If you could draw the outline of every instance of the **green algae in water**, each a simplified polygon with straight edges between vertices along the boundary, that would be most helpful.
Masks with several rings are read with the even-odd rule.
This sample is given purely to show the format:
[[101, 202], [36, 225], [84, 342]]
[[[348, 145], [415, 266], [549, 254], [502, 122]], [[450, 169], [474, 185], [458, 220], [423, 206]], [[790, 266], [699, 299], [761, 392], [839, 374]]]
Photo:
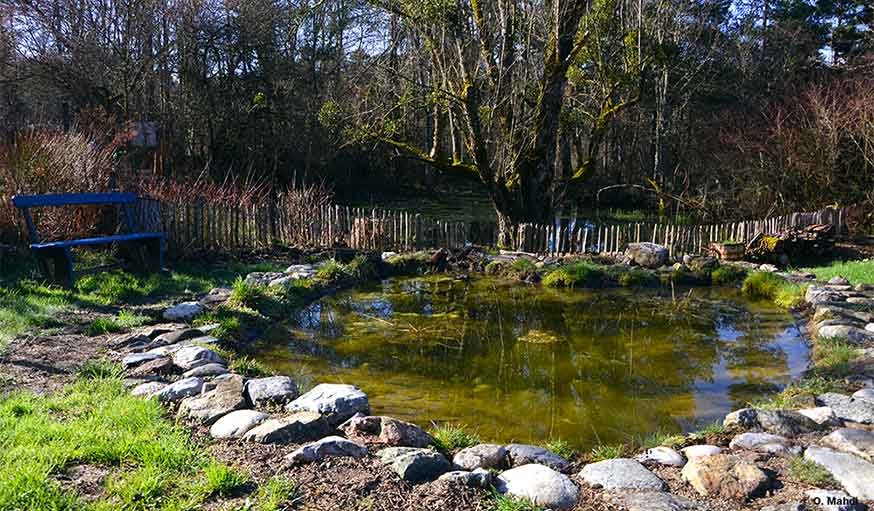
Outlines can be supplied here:
[[482, 438], [494, 441], [544, 442], [559, 437], [582, 449], [598, 443], [626, 442], [656, 431], [679, 432], [716, 419], [766, 392], [778, 391], [807, 366], [807, 348], [787, 313], [767, 304], [747, 301], [734, 289], [696, 289], [680, 303], [671, 299], [670, 291], [655, 289], [613, 290], [554, 290], [494, 279], [449, 280], [445, 277], [392, 279], [319, 300], [290, 321], [296, 336], [286, 344], [261, 346], [256, 357], [275, 370], [286, 374], [306, 373], [316, 382], [339, 382], [356, 384], [368, 393], [374, 413], [393, 416], [427, 426], [432, 422], [457, 422], [474, 426]]

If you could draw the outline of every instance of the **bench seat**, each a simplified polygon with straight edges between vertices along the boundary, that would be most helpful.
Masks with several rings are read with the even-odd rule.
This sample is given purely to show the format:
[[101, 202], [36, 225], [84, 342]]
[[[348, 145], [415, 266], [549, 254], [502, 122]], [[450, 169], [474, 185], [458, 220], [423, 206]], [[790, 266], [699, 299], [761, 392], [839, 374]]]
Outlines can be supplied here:
[[135, 241], [149, 239], [160, 239], [164, 237], [164, 233], [134, 233], [132, 234], [125, 234], [81, 239], [50, 242], [31, 244], [30, 248], [35, 250], [57, 248], [106, 244], [116, 242]]

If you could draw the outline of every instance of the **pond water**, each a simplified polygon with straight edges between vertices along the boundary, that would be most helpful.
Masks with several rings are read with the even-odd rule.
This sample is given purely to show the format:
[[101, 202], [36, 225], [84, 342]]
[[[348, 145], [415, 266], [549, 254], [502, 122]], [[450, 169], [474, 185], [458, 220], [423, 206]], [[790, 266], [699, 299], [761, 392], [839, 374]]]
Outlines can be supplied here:
[[625, 442], [656, 432], [680, 432], [719, 419], [723, 414], [769, 392], [776, 392], [807, 367], [808, 349], [790, 315], [766, 303], [749, 302], [735, 289], [554, 290], [488, 278], [458, 280], [442, 277], [391, 279], [318, 300], [290, 321], [295, 337], [286, 343], [259, 347], [255, 357], [277, 371], [318, 382], [354, 383], [368, 393], [374, 414], [389, 415], [428, 427], [433, 422], [457, 422], [474, 427], [483, 439], [499, 442], [542, 442], [559, 437], [582, 449], [596, 444]]

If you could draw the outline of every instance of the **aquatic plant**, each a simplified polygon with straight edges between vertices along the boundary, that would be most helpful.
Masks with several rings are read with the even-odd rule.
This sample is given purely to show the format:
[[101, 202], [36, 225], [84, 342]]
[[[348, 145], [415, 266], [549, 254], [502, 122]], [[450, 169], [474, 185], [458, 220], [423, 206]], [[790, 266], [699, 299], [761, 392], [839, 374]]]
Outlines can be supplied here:
[[788, 309], [797, 307], [803, 302], [803, 298], [806, 291], [806, 286], [790, 282], [776, 274], [769, 272], [755, 272], [748, 275], [745, 279], [742, 286], [743, 292], [747, 297], [755, 299], [765, 299], [770, 300], [780, 306]]

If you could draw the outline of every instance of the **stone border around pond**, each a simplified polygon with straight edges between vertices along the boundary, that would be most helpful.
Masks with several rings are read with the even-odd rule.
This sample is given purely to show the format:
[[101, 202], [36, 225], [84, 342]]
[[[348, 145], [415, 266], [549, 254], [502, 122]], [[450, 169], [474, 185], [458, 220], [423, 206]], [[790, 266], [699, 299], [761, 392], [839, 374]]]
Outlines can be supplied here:
[[[756, 501], [778, 483], [762, 463], [771, 457], [801, 457], [826, 469], [845, 491], [828, 493], [848, 504], [840, 509], [864, 509], [854, 502], [874, 501], [874, 380], [864, 376], [852, 377], [852, 384], [861, 388], [852, 395], [828, 393], [816, 397], [816, 407], [790, 410], [747, 408], [728, 413], [722, 425], [735, 434], [727, 447], [694, 443], [679, 451], [665, 445], [649, 449], [634, 458], [618, 458], [586, 464], [577, 474], [569, 474], [571, 462], [539, 446], [480, 444], [450, 454], [434, 450], [434, 438], [417, 426], [394, 418], [370, 415], [369, 397], [355, 386], [321, 383], [302, 395], [293, 379], [285, 375], [249, 379], [231, 372], [219, 352], [211, 348], [222, 341], [210, 335], [216, 324], [193, 328], [178, 322], [144, 327], [114, 340], [130, 353], [122, 358], [133, 394], [162, 401], [181, 418], [209, 428], [210, 436], [219, 441], [301, 445], [284, 459], [287, 464], [306, 464], [337, 456], [360, 458], [374, 456], [404, 480], [415, 484], [440, 479], [523, 498], [547, 509], [570, 509], [577, 505], [583, 485], [603, 491], [605, 501], [630, 510], [660, 510], [707, 509], [708, 498], [742, 501], [754, 509]], [[866, 309], [874, 306], [874, 288], [835, 280], [825, 285], [811, 285], [805, 298], [813, 309], [810, 327], [815, 342], [829, 336], [839, 336], [859, 346], [862, 355], [874, 358], [874, 315]], [[166, 320], [188, 321], [229, 294], [213, 292], [200, 302], [181, 304], [164, 311]], [[281, 275], [250, 275], [246, 279], [279, 286], [315, 275], [315, 268], [295, 267]], [[663, 469], [679, 470], [682, 480], [701, 501], [667, 491], [670, 487], [656, 473]], [[816, 502], [829, 490], [811, 489], [806, 500], [768, 509], [817, 509]]]

